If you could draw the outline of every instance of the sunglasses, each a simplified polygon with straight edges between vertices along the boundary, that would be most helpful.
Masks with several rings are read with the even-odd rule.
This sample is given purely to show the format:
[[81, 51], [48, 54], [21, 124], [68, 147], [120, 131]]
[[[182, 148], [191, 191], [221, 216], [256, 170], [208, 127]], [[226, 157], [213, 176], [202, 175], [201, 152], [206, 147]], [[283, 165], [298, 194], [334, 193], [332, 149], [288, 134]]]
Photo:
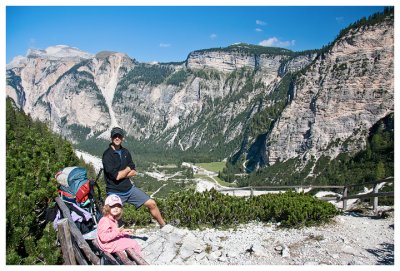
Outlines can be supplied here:
[[122, 135], [118, 134], [115, 135], [111, 138], [115, 139], [113, 138], [118, 138], [122, 139], [124, 137]]
[[116, 207], [121, 208], [123, 207], [119, 204], [115, 204], [109, 207], [111, 208], [115, 208]]

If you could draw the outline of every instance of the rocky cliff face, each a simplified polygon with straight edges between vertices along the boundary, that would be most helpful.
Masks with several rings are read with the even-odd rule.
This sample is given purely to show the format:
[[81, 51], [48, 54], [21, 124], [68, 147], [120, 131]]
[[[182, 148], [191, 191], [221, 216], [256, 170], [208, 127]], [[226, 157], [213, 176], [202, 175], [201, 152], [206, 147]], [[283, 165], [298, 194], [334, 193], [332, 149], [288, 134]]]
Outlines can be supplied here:
[[237, 69], [244, 67], [248, 67], [254, 69], [256, 66], [256, 57], [252, 55], [242, 54], [237, 52], [233, 52], [229, 53], [216, 51], [214, 52], [195, 52], [190, 54], [188, 58], [187, 63], [188, 68], [195, 69], [202, 69], [209, 68], [224, 72], [231, 72]]
[[196, 51], [189, 54], [187, 61], [187, 67], [190, 69], [213, 69], [225, 73], [232, 72], [239, 69], [246, 68], [261, 70], [266, 74], [277, 76], [277, 72], [281, 76], [288, 72], [295, 72], [310, 64], [316, 58], [316, 53], [312, 53], [300, 55], [294, 57], [284, 51], [280, 54], [272, 54], [240, 51], [240, 49], [245, 50], [246, 47], [243, 48], [239, 45], [237, 45], [236, 50], [225, 51], [221, 50], [216, 50]]
[[49, 122], [53, 129], [75, 141], [85, 140], [93, 136], [107, 138], [111, 127], [118, 125], [125, 129], [130, 137], [168, 148], [196, 149], [206, 152], [215, 151], [223, 157], [227, 157], [235, 153], [239, 156], [247, 153], [247, 163], [252, 168], [269, 165], [295, 157], [308, 161], [326, 155], [333, 157], [344, 151], [352, 152], [364, 148], [366, 132], [380, 119], [394, 111], [394, 58], [393, 19], [370, 26], [352, 29], [339, 39], [325, 53], [295, 53], [284, 49], [274, 50], [247, 45], [234, 46], [224, 49], [197, 51], [190, 54], [184, 64], [171, 65], [138, 63], [124, 54], [112, 52], [103, 52], [93, 55], [65, 46], [50, 47], [45, 50], [30, 51], [26, 57], [18, 57], [7, 65], [7, 95], [14, 99], [18, 106], [35, 118]]
[[265, 142], [266, 149], [265, 153], [267, 164], [271, 165], [278, 161], [284, 161], [291, 158], [300, 157], [305, 161], [309, 161], [313, 157], [317, 159], [324, 154], [333, 158], [342, 152], [354, 152], [364, 148], [366, 143], [366, 136], [370, 128], [378, 121], [394, 111], [394, 42], [393, 21], [387, 21], [384, 23], [351, 30], [334, 44], [330, 50], [322, 55], [300, 76], [296, 80], [294, 90], [287, 106]]
[[7, 95], [13, 98], [22, 109], [33, 117], [43, 121], [49, 122], [53, 130], [73, 139], [74, 128], [86, 128], [86, 133], [90, 135], [96, 132], [105, 130], [116, 123], [113, 111], [109, 110], [117, 83], [126, 72], [134, 66], [134, 61], [124, 54], [118, 53], [100, 53], [96, 56], [65, 46], [55, 46], [42, 50], [29, 50], [26, 58], [18, 57], [7, 66]]

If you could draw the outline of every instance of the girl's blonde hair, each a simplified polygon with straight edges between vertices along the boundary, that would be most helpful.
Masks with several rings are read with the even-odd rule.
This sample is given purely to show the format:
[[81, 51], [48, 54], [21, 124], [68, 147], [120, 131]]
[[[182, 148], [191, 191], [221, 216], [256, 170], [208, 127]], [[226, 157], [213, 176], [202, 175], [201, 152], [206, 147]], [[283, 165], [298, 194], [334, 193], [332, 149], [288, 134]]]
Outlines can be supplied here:
[[[111, 207], [107, 204], [105, 205], [104, 205], [102, 210], [103, 216], [107, 216], [111, 214]], [[120, 219], [123, 213], [123, 210], [121, 205], [121, 211], [119, 215], [115, 216], [115, 219], [118, 220]]]

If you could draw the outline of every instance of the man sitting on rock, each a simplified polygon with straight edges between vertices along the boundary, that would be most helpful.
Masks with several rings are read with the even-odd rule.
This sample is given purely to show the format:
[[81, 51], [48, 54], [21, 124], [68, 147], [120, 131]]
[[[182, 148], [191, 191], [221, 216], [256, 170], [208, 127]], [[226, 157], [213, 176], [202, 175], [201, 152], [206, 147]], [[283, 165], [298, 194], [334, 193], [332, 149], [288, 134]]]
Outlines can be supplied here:
[[115, 194], [119, 196], [123, 203], [127, 202], [134, 205], [138, 209], [143, 205], [148, 208], [152, 216], [159, 224], [162, 228], [166, 224], [157, 206], [156, 202], [152, 199], [143, 191], [133, 185], [129, 178], [135, 176], [137, 173], [130, 152], [121, 145], [124, 138], [124, 131], [118, 127], [114, 127], [111, 131], [111, 142], [108, 149], [103, 153], [102, 160], [106, 184], [106, 191], [107, 195]]

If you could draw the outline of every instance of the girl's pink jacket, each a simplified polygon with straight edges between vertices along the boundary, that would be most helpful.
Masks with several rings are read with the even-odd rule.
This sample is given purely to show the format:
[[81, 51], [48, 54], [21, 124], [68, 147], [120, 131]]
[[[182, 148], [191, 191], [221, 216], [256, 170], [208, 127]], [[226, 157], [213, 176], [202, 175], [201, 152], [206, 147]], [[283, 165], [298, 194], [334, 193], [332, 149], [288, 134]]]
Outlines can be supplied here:
[[130, 235], [126, 235], [125, 233], [120, 232], [117, 221], [110, 215], [101, 218], [98, 224], [97, 233], [97, 240], [99, 245], [102, 250], [111, 253], [115, 252], [122, 251], [128, 248], [133, 248], [141, 256], [140, 246], [135, 240], [130, 238]]

